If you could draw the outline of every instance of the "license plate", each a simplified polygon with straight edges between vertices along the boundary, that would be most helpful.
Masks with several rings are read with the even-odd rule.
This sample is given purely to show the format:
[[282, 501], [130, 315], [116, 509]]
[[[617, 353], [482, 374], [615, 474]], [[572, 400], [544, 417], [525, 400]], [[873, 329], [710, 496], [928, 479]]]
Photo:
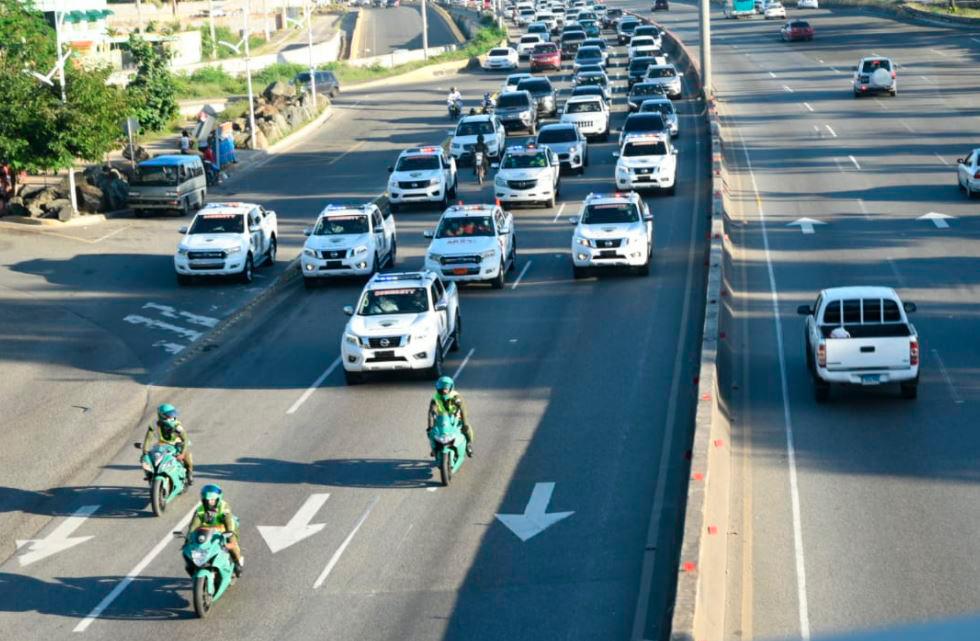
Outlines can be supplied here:
[[342, 268], [343, 264], [341, 260], [328, 260], [326, 263], [326, 267], [330, 269], [335, 269]]
[[862, 375], [861, 378], [862, 385], [878, 385], [880, 382], [880, 375]]
[[221, 269], [225, 266], [223, 262], [208, 262], [206, 261], [202, 262], [198, 261], [193, 263], [193, 267], [201, 269]]
[[458, 275], [466, 275], [468, 271], [466, 268], [456, 268], [454, 269], [453, 270], [453, 274]]
[[613, 250], [604, 250], [599, 252], [600, 258], [617, 258], [617, 252]]
[[395, 353], [392, 349], [387, 351], [376, 351], [373, 355], [377, 358], [394, 358]]

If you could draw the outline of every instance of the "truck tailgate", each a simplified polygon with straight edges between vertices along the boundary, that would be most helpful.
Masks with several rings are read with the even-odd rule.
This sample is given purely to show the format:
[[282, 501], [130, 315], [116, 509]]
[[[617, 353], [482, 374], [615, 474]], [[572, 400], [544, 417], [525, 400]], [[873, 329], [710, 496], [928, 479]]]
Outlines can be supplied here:
[[905, 369], [910, 367], [910, 337], [878, 337], [874, 338], [826, 338], [827, 369], [833, 371], [890, 369]]

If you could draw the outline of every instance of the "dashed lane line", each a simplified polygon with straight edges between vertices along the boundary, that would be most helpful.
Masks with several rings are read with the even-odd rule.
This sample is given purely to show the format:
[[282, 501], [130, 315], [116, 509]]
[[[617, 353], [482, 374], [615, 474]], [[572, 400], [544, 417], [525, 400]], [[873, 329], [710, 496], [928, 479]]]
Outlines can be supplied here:
[[320, 386], [324, 381], [341, 363], [341, 358], [337, 357], [327, 368], [314, 382], [294, 403], [286, 412], [287, 415], [292, 415], [299, 409]]
[[474, 353], [476, 348], [471, 348], [468, 352], [459, 366], [456, 370], [453, 375], [454, 380], [458, 378]]
[[512, 285], [511, 289], [515, 291], [520, 283], [530, 267], [533, 261], [528, 260], [519, 274]]

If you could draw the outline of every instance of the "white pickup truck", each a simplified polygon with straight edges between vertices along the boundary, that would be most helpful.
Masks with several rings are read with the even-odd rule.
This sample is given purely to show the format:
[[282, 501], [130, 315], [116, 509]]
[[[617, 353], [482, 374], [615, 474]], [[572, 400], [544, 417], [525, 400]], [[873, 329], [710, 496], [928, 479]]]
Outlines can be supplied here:
[[891, 383], [899, 383], [903, 399], [916, 399], [919, 376], [920, 350], [919, 338], [913, 325], [908, 321], [907, 314], [915, 311], [916, 304], [902, 301], [893, 289], [885, 287], [841, 287], [821, 290], [813, 306], [805, 305], [798, 307], [798, 314], [805, 316], [805, 348], [807, 364], [813, 378], [815, 398], [819, 403], [828, 400], [832, 384], [875, 386]]
[[460, 348], [461, 321], [457, 288], [453, 282], [444, 284], [433, 271], [417, 272], [375, 274], [365, 286], [356, 306], [346, 306], [343, 311], [350, 317], [341, 340], [341, 357], [347, 384], [360, 383], [366, 373], [405, 370], [422, 370], [433, 379], [442, 376], [444, 357], [449, 352]]
[[181, 227], [179, 232], [184, 235], [174, 256], [174, 263], [178, 284], [187, 285], [195, 276], [237, 276], [245, 283], [252, 283], [254, 267], [263, 263], [273, 265], [276, 257], [278, 231], [276, 213], [253, 203], [209, 203], [197, 213], [189, 227]]

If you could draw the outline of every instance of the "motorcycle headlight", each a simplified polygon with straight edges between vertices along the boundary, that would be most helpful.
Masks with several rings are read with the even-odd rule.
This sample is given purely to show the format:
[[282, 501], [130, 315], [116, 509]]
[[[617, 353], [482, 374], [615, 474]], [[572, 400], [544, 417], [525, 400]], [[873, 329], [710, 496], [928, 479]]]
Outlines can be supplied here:
[[593, 247], [594, 245], [593, 241], [590, 239], [582, 237], [576, 237], [577, 244], [587, 247]]
[[203, 549], [194, 549], [191, 553], [191, 560], [196, 566], [200, 567], [206, 564], [209, 558], [207, 550]]
[[442, 260], [442, 255], [435, 253], [429, 253], [427, 256], [427, 260], [438, 263]]
[[486, 259], [493, 258], [497, 255], [497, 251], [492, 249], [481, 252], [480, 257], [485, 260]]
[[231, 255], [241, 252], [242, 248], [239, 246], [235, 246], [233, 247], [229, 247], [224, 250], [226, 254], [230, 256]]
[[446, 445], [452, 444], [455, 440], [455, 438], [451, 436], [443, 435], [433, 437], [435, 441], [441, 444]]
[[367, 253], [368, 251], [368, 247], [364, 245], [362, 245], [354, 248], [352, 254], [355, 256]]
[[308, 248], [304, 248], [304, 252], [303, 250], [304, 255], [312, 257], [316, 257], [316, 251], [312, 249]]

